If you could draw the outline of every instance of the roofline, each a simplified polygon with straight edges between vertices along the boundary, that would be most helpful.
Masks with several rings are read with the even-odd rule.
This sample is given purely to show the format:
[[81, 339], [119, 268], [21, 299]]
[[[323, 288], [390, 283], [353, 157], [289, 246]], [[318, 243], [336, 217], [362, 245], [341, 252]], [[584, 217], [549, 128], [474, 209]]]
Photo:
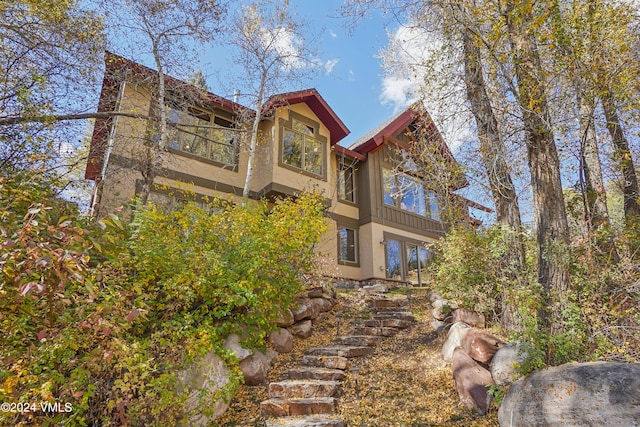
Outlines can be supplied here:
[[330, 142], [332, 146], [337, 144], [351, 132], [315, 88], [310, 88], [303, 90], [283, 93], [275, 95], [269, 98], [265, 104], [263, 112], [266, 115], [271, 109], [283, 107], [300, 103], [306, 103], [309, 107], [320, 120], [329, 130], [331, 135]]
[[363, 162], [366, 161], [366, 156], [363, 155], [357, 152], [351, 150], [340, 145], [336, 145], [331, 146], [331, 150], [337, 152], [353, 159], [358, 160]]

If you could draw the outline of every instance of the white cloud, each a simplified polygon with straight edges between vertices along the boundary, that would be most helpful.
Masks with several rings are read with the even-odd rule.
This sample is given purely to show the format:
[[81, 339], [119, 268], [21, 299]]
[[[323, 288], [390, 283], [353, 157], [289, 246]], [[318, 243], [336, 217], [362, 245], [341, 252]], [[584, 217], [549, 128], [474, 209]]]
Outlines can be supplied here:
[[351, 81], [355, 81], [355, 75], [352, 69], [350, 69], [348, 75], [348, 80]]
[[457, 150], [464, 141], [468, 140], [472, 133], [469, 127], [470, 120], [466, 107], [464, 84], [458, 77], [459, 71], [455, 56], [451, 51], [444, 51], [442, 41], [433, 33], [415, 26], [401, 26], [395, 32], [388, 35], [389, 43], [380, 55], [382, 61], [383, 75], [381, 83], [381, 92], [379, 96], [381, 104], [392, 106], [396, 112], [406, 108], [417, 100], [422, 99], [428, 111], [452, 150]]
[[329, 31], [330, 36], [334, 39], [337, 38], [337, 34], [334, 31], [330, 30]]
[[327, 60], [324, 65], [325, 70], [327, 74], [330, 74], [335, 66], [339, 61], [338, 57], [333, 59]]
[[262, 43], [265, 48], [274, 50], [277, 55], [281, 58], [285, 68], [294, 69], [303, 68], [308, 65], [308, 61], [303, 60], [301, 53], [302, 49], [302, 40], [294, 33], [285, 27], [281, 27], [273, 30], [264, 29], [262, 33]]

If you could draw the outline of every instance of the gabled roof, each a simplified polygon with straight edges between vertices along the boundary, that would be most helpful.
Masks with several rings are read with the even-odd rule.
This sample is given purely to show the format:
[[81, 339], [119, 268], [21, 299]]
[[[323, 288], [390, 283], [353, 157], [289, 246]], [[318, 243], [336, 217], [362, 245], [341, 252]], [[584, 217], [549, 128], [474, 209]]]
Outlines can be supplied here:
[[350, 133], [348, 128], [329, 106], [315, 88], [312, 88], [303, 90], [285, 93], [273, 96], [269, 98], [265, 105], [265, 111], [280, 107], [301, 103], [306, 103], [313, 112], [318, 118], [329, 130], [331, 135], [330, 144], [332, 146], [336, 144]]
[[398, 133], [398, 132], [406, 127], [418, 117], [417, 111], [410, 107], [396, 114], [366, 134], [361, 137], [349, 146], [346, 148], [364, 154], [381, 145], [382, 145], [384, 137], [389, 137]]

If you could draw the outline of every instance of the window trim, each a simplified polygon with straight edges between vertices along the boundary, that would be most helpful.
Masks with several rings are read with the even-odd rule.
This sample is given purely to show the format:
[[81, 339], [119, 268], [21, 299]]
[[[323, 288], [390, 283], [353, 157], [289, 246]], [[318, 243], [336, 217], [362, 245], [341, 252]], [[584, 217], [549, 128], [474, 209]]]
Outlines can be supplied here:
[[[356, 169], [354, 165], [345, 163], [342, 158], [337, 158], [337, 174], [336, 181], [337, 193], [337, 197], [338, 201], [350, 205], [357, 206], [357, 199], [356, 176]], [[341, 182], [341, 173], [351, 168], [351, 177], [352, 187], [351, 194], [353, 200], [349, 200], [341, 197], [341, 190], [340, 186]], [[345, 193], [346, 195], [346, 188]]]
[[[212, 158], [196, 154], [177, 148], [169, 146], [168, 140], [165, 149], [172, 154], [195, 160], [235, 172], [238, 172], [239, 162], [239, 149], [238, 138], [235, 138], [235, 152], [233, 155], [233, 164], [221, 162]], [[203, 119], [204, 115], [209, 117], [209, 125], [215, 126], [216, 117], [217, 118], [233, 125], [234, 121], [233, 117], [222, 115], [208, 109], [185, 104], [181, 107], [180, 103], [174, 99], [168, 98], [166, 101], [167, 107], [177, 111], [181, 111], [197, 118]], [[150, 107], [150, 115], [156, 114], [158, 108], [153, 101]], [[150, 140], [153, 140], [157, 131], [151, 125]], [[207, 140], [207, 152], [210, 153], [210, 146], [216, 142]], [[177, 129], [178, 133], [181, 130]]]
[[[311, 177], [327, 181], [327, 138], [319, 134], [320, 127], [319, 123], [293, 111], [289, 111], [289, 120], [280, 119], [279, 128], [279, 145], [278, 165], [283, 168], [298, 172]], [[296, 132], [293, 128], [293, 120], [300, 122], [312, 129], [314, 134], [313, 138], [318, 142], [321, 148], [322, 162], [322, 174], [317, 174], [284, 162], [284, 137], [285, 129]], [[301, 151], [304, 156], [304, 145]], [[306, 139], [306, 135], [302, 134]]]
[[[358, 267], [360, 266], [359, 255], [360, 255], [359, 246], [359, 238], [358, 227], [353, 226], [341, 223], [337, 223], [336, 227], [337, 245], [337, 260], [339, 265]], [[342, 229], [353, 231], [354, 245], [354, 254], [355, 260], [351, 261], [351, 260], [342, 259], [341, 235]]]

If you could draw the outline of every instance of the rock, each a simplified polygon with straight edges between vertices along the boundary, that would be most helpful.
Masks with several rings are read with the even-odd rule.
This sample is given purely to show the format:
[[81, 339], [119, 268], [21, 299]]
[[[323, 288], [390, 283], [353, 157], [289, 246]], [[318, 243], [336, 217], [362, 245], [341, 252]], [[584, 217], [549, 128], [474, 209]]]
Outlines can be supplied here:
[[462, 404], [469, 409], [474, 409], [481, 415], [487, 414], [492, 397], [488, 394], [488, 385], [492, 384], [492, 380], [490, 372], [481, 366], [475, 361], [460, 347], [456, 347], [453, 354], [451, 367], [456, 389]]
[[506, 343], [495, 336], [479, 330], [470, 328], [461, 340], [461, 345], [467, 354], [476, 361], [488, 366], [494, 355]]
[[228, 349], [241, 361], [245, 359], [253, 354], [253, 350], [243, 348], [240, 343], [240, 337], [236, 334], [232, 334], [227, 337], [224, 344], [224, 348]]
[[306, 416], [302, 417], [281, 417], [266, 420], [266, 427], [344, 427], [344, 423], [343, 420], [335, 418], [327, 418], [316, 416]]
[[541, 426], [556, 427], [601, 426], [640, 426], [640, 364], [633, 364], [609, 362], [567, 364], [539, 371], [512, 384], [499, 409], [498, 417], [500, 426], [518, 427], [522, 426], [533, 427]]
[[520, 376], [516, 371], [516, 366], [522, 363], [527, 358], [527, 350], [522, 344], [514, 343], [509, 343], [498, 350], [491, 361], [490, 369], [494, 383], [499, 386], [511, 385]]
[[312, 333], [312, 324], [311, 320], [307, 320], [300, 322], [296, 323], [288, 328], [291, 333], [296, 337], [304, 339], [310, 337]]
[[318, 315], [320, 313], [320, 309], [318, 305], [313, 303], [308, 299], [301, 300], [297, 309], [293, 310], [293, 315], [296, 322], [307, 319], [315, 319]]
[[444, 300], [444, 297], [437, 293], [432, 291], [432, 293], [431, 291], [428, 298], [429, 298], [430, 303], [435, 303], [435, 301], [440, 300]]
[[344, 357], [340, 356], [325, 356], [321, 355], [317, 356], [313, 355], [305, 355], [304, 354], [302, 364], [308, 367], [318, 367], [332, 369], [337, 369], [346, 370], [348, 363], [348, 359]]
[[436, 320], [432, 320], [434, 321], [430, 322], [431, 327], [438, 333], [443, 332], [447, 324], [444, 322]]
[[330, 381], [342, 381], [346, 378], [346, 374], [344, 370], [340, 369], [325, 368], [317, 367], [305, 366], [303, 367], [293, 368], [286, 371], [287, 377], [291, 379], [314, 379]]
[[321, 287], [316, 287], [309, 290], [308, 290], [307, 294], [309, 298], [318, 298], [322, 296], [324, 291], [323, 287], [319, 286]]
[[332, 397], [336, 392], [341, 383], [334, 381], [312, 380], [284, 380], [277, 382], [273, 382], [268, 385], [269, 398], [303, 398], [326, 397]]
[[307, 415], [324, 414], [330, 414], [336, 411], [337, 403], [337, 399], [330, 397], [324, 397], [320, 398], [315, 398], [288, 400], [284, 399], [274, 398], [261, 402], [260, 407], [262, 416], [271, 416], [275, 417]]
[[296, 322], [295, 321], [292, 311], [289, 309], [285, 309], [284, 311], [279, 314], [277, 321], [277, 326], [282, 327], [287, 327], [292, 325]]
[[277, 352], [282, 353], [290, 353], [293, 349], [293, 336], [288, 330], [280, 328], [282, 329], [276, 330], [271, 332], [269, 336], [269, 341], [273, 346]]
[[458, 308], [453, 311], [452, 318], [453, 323], [459, 322], [463, 322], [473, 327], [480, 328], [486, 328], [486, 322], [485, 317], [483, 314], [470, 310], [462, 308]]
[[442, 321], [449, 317], [453, 311], [457, 308], [457, 305], [446, 300], [442, 299], [443, 300], [437, 300], [432, 304], [433, 308], [431, 312], [432, 316], [434, 319]]
[[454, 349], [461, 345], [462, 339], [468, 332], [470, 328], [466, 323], [459, 322], [452, 325], [448, 333], [447, 338], [442, 348], [442, 356], [445, 361], [450, 362], [452, 358]]
[[251, 356], [243, 360], [240, 364], [240, 368], [243, 374], [246, 385], [253, 386], [263, 384], [267, 374], [271, 367], [273, 362], [278, 358], [277, 353], [271, 349], [267, 349], [266, 353], [264, 353], [257, 351]]
[[314, 304], [318, 306], [318, 310], [322, 313], [330, 311], [333, 305], [330, 301], [324, 298], [314, 298], [309, 301], [313, 304]]
[[229, 370], [224, 362], [214, 351], [210, 351], [206, 356], [194, 363], [186, 369], [178, 373], [177, 376], [179, 383], [178, 388], [180, 392], [185, 388], [191, 390], [186, 403], [185, 412], [189, 414], [186, 425], [193, 426], [210, 426], [214, 419], [222, 415], [227, 409], [229, 405], [223, 398], [213, 404], [213, 413], [211, 413], [211, 401], [205, 396], [201, 398], [201, 390], [206, 389], [211, 395], [229, 383]]
[[373, 285], [363, 286], [361, 289], [368, 292], [381, 293], [387, 293], [388, 289], [385, 285], [381, 284], [375, 284], [377, 285]]

